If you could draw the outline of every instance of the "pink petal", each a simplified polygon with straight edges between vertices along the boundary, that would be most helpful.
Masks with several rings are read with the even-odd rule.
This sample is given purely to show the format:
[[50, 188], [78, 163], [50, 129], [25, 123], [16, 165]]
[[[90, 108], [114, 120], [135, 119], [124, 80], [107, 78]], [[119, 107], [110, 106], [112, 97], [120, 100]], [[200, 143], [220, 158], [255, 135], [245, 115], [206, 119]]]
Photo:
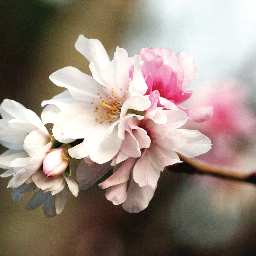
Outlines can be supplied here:
[[127, 193], [127, 197], [126, 201], [122, 204], [123, 208], [128, 212], [133, 213], [137, 213], [145, 209], [148, 205], [154, 194], [154, 190], [152, 189], [148, 186], [140, 187], [137, 183], [132, 180], [131, 180]]
[[158, 180], [160, 176], [160, 171], [156, 169], [155, 168], [151, 163], [149, 157], [147, 150], [145, 150], [145, 151], [141, 157], [135, 165], [133, 171], [133, 178], [136, 183], [141, 187], [147, 186], [147, 185], [153, 189], [155, 189], [157, 185]]
[[114, 205], [118, 205], [123, 203], [126, 200], [127, 196], [127, 182], [126, 182], [124, 183], [123, 183], [107, 188], [106, 192], [106, 196], [107, 200], [111, 201]]
[[134, 158], [130, 158], [126, 160], [125, 160], [117, 170], [107, 179], [103, 182], [98, 185], [103, 189], [107, 188], [111, 186], [117, 185], [123, 183], [124, 183], [128, 180], [130, 176], [130, 172], [135, 162], [135, 160]]

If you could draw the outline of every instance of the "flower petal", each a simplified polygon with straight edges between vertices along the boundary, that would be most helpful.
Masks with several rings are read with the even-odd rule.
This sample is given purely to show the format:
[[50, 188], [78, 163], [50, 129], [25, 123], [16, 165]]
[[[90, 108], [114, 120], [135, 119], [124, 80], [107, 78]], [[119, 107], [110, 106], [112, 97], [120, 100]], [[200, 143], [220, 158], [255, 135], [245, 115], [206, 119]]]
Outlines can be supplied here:
[[147, 91], [148, 87], [142, 74], [141, 69], [143, 63], [139, 55], [135, 55], [134, 58], [134, 68], [133, 79], [130, 84], [130, 92], [132, 93], [133, 91], [137, 92], [142, 95], [146, 95], [145, 94]]
[[124, 118], [127, 113], [128, 110], [144, 111], [148, 109], [150, 107], [151, 103], [149, 99], [149, 96], [134, 96], [125, 101], [121, 109], [120, 119]]
[[24, 106], [17, 102], [13, 100], [5, 99], [2, 103], [0, 107], [0, 113], [3, 118], [7, 120], [10, 120], [15, 118], [18, 119], [24, 120], [25, 118], [24, 112], [22, 112], [26, 109]]
[[98, 93], [102, 95], [106, 95], [106, 93], [103, 89], [101, 84], [100, 84], [92, 77], [88, 75], [73, 67], [68, 66], [57, 71], [50, 75], [50, 80], [58, 86], [66, 88], [70, 91], [70, 93], [75, 100], [79, 100], [83, 101], [92, 102], [94, 98], [99, 98], [99, 97]]
[[18, 202], [27, 192], [31, 192], [32, 191], [30, 187], [30, 184], [24, 184], [19, 187], [14, 189], [13, 188], [12, 195], [12, 201], [14, 202]]
[[56, 212], [54, 198], [50, 193], [45, 200], [43, 204], [44, 213], [49, 219], [49, 217], [53, 217], [56, 216]]
[[[57, 187], [55, 186], [59, 187], [63, 181], [63, 177], [62, 176], [56, 177], [50, 177], [50, 178], [45, 175], [44, 174], [42, 171], [38, 171], [32, 175], [32, 179], [36, 186], [44, 191], [45, 190], [53, 187], [53, 186]], [[57, 189], [56, 187], [55, 189]]]
[[145, 150], [145, 151], [141, 157], [135, 165], [133, 171], [133, 178], [136, 183], [141, 187], [147, 186], [147, 185], [153, 189], [153, 190], [156, 188], [158, 180], [160, 176], [160, 171], [162, 170], [158, 170], [151, 164], [147, 150]]
[[187, 141], [187, 143], [182, 147], [178, 147], [173, 150], [179, 153], [180, 153], [186, 157], [190, 157], [189, 158], [198, 156], [207, 152], [211, 149], [211, 140], [206, 136], [199, 132], [200, 131], [195, 130], [179, 129], [179, 130], [183, 135]]
[[123, 183], [124, 183], [129, 180], [131, 170], [135, 162], [135, 160], [134, 158], [130, 158], [126, 160], [125, 160], [117, 170], [107, 179], [103, 182], [98, 185], [103, 189], [107, 188], [111, 186], [117, 185]]
[[12, 150], [8, 150], [6, 151], [2, 154], [0, 156], [0, 168], [7, 169], [8, 169], [12, 161], [16, 159], [17, 158], [23, 158], [27, 157], [27, 153], [25, 152], [19, 152]]
[[115, 96], [119, 97], [119, 98], [123, 97], [126, 93], [130, 84], [129, 72], [130, 66], [129, 64], [130, 62], [128, 58], [128, 54], [124, 49], [117, 47], [113, 60], [103, 67], [97, 62], [91, 62], [90, 65], [90, 69], [95, 80], [96, 80], [101, 84], [110, 90], [109, 91], [109, 92], [113, 91]]
[[42, 120], [44, 124], [53, 123], [54, 123], [60, 110], [57, 106], [53, 105], [49, 105], [45, 107], [41, 115]]
[[122, 141], [118, 136], [118, 131], [117, 127], [114, 122], [104, 133], [100, 130], [98, 130], [89, 138], [85, 141], [87, 149], [87, 151], [92, 161], [99, 163], [97, 164], [102, 164], [111, 160], [118, 152], [120, 148]]
[[111, 201], [114, 205], [118, 205], [123, 203], [126, 200], [127, 196], [127, 182], [120, 184], [112, 186], [112, 187], [107, 188], [106, 192], [106, 196], [107, 200]]
[[126, 201], [122, 204], [123, 208], [128, 212], [133, 213], [137, 213], [145, 209], [148, 205], [154, 194], [154, 190], [153, 190], [148, 186], [141, 187], [133, 180], [131, 180], [127, 193], [127, 197]]
[[104, 66], [110, 62], [108, 55], [104, 47], [99, 40], [95, 39], [88, 39], [83, 36], [84, 35], [79, 35], [79, 36], [75, 44], [75, 46], [76, 50], [83, 54], [88, 61], [93, 62], [101, 63], [102, 66]]
[[45, 133], [38, 129], [29, 133], [26, 137], [24, 141], [24, 149], [28, 154], [31, 158], [32, 157], [37, 153], [45, 146], [50, 142], [50, 140], [49, 136], [45, 134]]
[[78, 196], [79, 189], [78, 185], [76, 181], [70, 177], [68, 177], [64, 176], [65, 179], [67, 183], [68, 187], [72, 194], [76, 197]]
[[38, 190], [40, 191], [35, 192], [33, 196], [27, 203], [25, 209], [29, 211], [32, 210], [36, 209], [37, 208], [45, 201], [49, 194], [48, 195], [49, 191], [48, 193], [44, 193], [42, 190]]
[[89, 165], [83, 160], [82, 160], [79, 165], [76, 171], [76, 179], [78, 183], [80, 189], [85, 190], [89, 188], [102, 177], [108, 172], [113, 168], [111, 167], [109, 162], [107, 163], [101, 164], [93, 163]]
[[88, 154], [85, 146], [83, 142], [69, 149], [68, 152], [69, 154], [72, 158], [81, 159], [88, 156]]
[[195, 78], [197, 70], [197, 66], [196, 62], [193, 57], [189, 55], [190, 54], [183, 52], [179, 52], [181, 53], [177, 54], [177, 58], [179, 62], [180, 67], [183, 69], [183, 74], [184, 76], [182, 85], [183, 89], [185, 87], [192, 82]]
[[59, 214], [63, 211], [64, 208], [67, 201], [68, 195], [68, 190], [66, 185], [63, 190], [59, 193], [55, 195], [55, 203], [56, 213]]

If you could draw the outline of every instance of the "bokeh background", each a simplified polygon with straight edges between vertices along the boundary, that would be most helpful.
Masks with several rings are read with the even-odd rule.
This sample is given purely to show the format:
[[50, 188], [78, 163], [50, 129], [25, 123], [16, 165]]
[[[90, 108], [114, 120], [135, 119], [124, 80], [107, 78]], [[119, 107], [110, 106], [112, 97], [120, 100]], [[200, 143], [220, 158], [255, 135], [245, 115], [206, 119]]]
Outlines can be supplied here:
[[[247, 0], [172, 1], [164, 0], [71, 0], [9, 0], [0, 2], [0, 102], [6, 97], [18, 101], [28, 108], [40, 114], [42, 100], [49, 99], [63, 90], [50, 82], [48, 78], [51, 73], [65, 66], [74, 66], [89, 74], [88, 62], [73, 48], [79, 33], [86, 37], [99, 39], [112, 57], [117, 45], [126, 49], [131, 57], [145, 47], [163, 47], [171, 49], [177, 53], [183, 51], [190, 53], [198, 63], [197, 77], [189, 87], [195, 91], [187, 106], [214, 105], [218, 111], [213, 120], [202, 126], [196, 126], [210, 137], [215, 145], [213, 150], [201, 159], [212, 163], [230, 166], [238, 171], [246, 172], [256, 170], [255, 151], [256, 65], [256, 2]], [[155, 195], [147, 209], [138, 214], [128, 214], [119, 206], [114, 206], [105, 199], [104, 191], [95, 186], [86, 191], [81, 191], [77, 199], [70, 195], [63, 213], [51, 219], [45, 217], [41, 208], [29, 213], [24, 208], [30, 194], [17, 203], [11, 203], [11, 190], [6, 188], [9, 179], [0, 179], [0, 206], [0, 255], [226, 255], [256, 255], [256, 186], [204, 176], [182, 174], [177, 171], [190, 167], [184, 164], [175, 167], [176, 173], [165, 170], [160, 179]], [[187, 124], [191, 129], [195, 124]]]

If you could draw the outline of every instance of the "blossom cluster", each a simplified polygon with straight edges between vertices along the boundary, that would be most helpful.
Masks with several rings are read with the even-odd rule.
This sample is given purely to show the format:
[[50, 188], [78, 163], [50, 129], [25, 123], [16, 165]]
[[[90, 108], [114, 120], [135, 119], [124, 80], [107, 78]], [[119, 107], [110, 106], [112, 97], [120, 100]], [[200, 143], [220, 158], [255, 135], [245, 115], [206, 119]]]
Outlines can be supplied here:
[[[159, 177], [164, 168], [181, 162], [178, 153], [187, 157], [195, 157], [208, 151], [211, 147], [211, 140], [197, 130], [182, 129], [182, 126], [189, 120], [200, 123], [211, 117], [212, 113], [212, 107], [192, 109], [185, 109], [180, 104], [192, 96], [192, 91], [184, 88], [194, 80], [197, 69], [195, 60], [188, 54], [184, 52], [177, 54], [170, 50], [162, 48], [145, 48], [138, 54], [130, 58], [124, 49], [117, 47], [112, 62], [100, 41], [93, 39], [88, 39], [80, 35], [75, 44], [76, 49], [90, 62], [89, 66], [92, 76], [86, 74], [73, 67], [66, 67], [59, 70], [50, 75], [50, 79], [54, 84], [67, 89], [51, 99], [42, 102], [43, 110], [40, 118], [32, 111], [27, 109], [17, 102], [7, 99], [1, 104], [0, 111], [2, 118], [0, 122], [0, 143], [8, 149], [0, 157], [0, 167], [8, 170], [0, 176], [4, 177], [13, 176], [7, 185], [13, 189], [12, 195], [13, 201], [18, 201], [26, 192], [35, 191], [34, 195], [25, 208], [34, 209], [43, 204], [44, 211], [47, 216], [53, 216], [60, 213], [64, 209], [69, 189], [74, 196], [78, 195], [78, 189], [86, 189], [99, 181], [104, 175], [108, 174], [106, 179], [99, 184], [102, 189], [106, 189], [106, 198], [114, 204], [121, 204], [127, 212], [140, 212], [147, 207], [156, 189]], [[72, 178], [70, 163], [74, 160], [80, 162], [76, 172], [76, 178]], [[52, 126], [52, 130], [47, 130], [46, 126]]]

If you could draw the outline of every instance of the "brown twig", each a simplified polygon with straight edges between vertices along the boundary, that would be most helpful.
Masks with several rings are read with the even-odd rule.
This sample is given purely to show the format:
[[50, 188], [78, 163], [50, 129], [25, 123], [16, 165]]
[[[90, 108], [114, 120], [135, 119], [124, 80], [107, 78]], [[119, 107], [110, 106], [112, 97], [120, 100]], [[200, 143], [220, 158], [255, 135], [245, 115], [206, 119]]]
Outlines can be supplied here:
[[180, 159], [183, 161], [182, 165], [186, 164], [188, 166], [184, 166], [184, 168], [172, 168], [172, 166], [168, 167], [170, 171], [186, 173], [191, 174], [197, 173], [198, 174], [209, 175], [217, 177], [219, 177], [231, 180], [235, 180], [243, 182], [248, 182], [254, 184], [256, 184], [256, 172], [254, 172], [250, 173], [250, 174], [237, 171], [231, 167], [229, 168], [230, 167], [217, 166], [206, 163], [202, 161], [191, 158], [184, 157], [184, 156], [179, 154]]

